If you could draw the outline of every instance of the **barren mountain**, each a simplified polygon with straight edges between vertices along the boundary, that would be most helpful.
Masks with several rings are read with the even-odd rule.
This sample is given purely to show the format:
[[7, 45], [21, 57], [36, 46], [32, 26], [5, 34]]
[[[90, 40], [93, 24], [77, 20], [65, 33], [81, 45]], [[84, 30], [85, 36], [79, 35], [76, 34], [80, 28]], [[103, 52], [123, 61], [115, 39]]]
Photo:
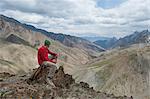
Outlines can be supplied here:
[[128, 47], [133, 44], [146, 43], [150, 42], [150, 32], [148, 30], [144, 30], [140, 32], [137, 31], [132, 34], [121, 38], [117, 40], [116, 38], [112, 38], [107, 40], [98, 40], [94, 42], [95, 44], [101, 46], [106, 49], [109, 49], [119, 47], [124, 47], [124, 48]]
[[116, 40], [116, 43], [111, 47], [127, 47], [133, 44], [146, 43], [147, 43], [148, 40], [150, 36], [150, 32], [148, 30], [144, 30], [140, 32], [137, 32], [137, 31], [132, 34], [119, 39], [117, 42]]
[[1, 40], [0, 38], [0, 72], [18, 73], [22, 73], [27, 72], [38, 66], [37, 64], [37, 60], [36, 57], [37, 51], [34, 49], [28, 46], [16, 44], [8, 42], [4, 40]]
[[138, 99], [150, 99], [150, 93], [149, 95], [150, 89], [150, 46], [142, 45], [133, 45], [132, 47], [125, 49], [113, 49], [113, 50], [102, 53], [99, 58], [95, 59], [91, 61], [83, 68], [82, 67], [74, 72], [73, 75], [74, 79], [75, 77], [77, 81], [82, 81], [87, 82], [97, 90], [99, 90], [108, 93], [112, 93], [116, 95], [122, 95], [133, 96], [133, 98]]
[[105, 50], [105, 49], [98, 46], [91, 42], [81, 38], [73, 36], [62, 34], [61, 33], [57, 34], [52, 32], [48, 32], [44, 30], [33, 27], [35, 26], [20, 23], [20, 22], [12, 18], [7, 17], [3, 15], [0, 15], [0, 37], [4, 38], [11, 34], [12, 33], [14, 33], [18, 35], [23, 38], [23, 39], [27, 41], [32, 45], [33, 45], [37, 42], [35, 41], [40, 41], [40, 44], [42, 39], [46, 39], [44, 38], [46, 37], [50, 39], [56, 40], [65, 45], [69, 47], [72, 47], [81, 49], [86, 51], [90, 53], [96, 52], [100, 52]]
[[101, 46], [106, 49], [110, 49], [116, 42], [118, 40], [114, 37], [109, 39], [103, 40], [98, 40], [94, 42], [96, 45]]

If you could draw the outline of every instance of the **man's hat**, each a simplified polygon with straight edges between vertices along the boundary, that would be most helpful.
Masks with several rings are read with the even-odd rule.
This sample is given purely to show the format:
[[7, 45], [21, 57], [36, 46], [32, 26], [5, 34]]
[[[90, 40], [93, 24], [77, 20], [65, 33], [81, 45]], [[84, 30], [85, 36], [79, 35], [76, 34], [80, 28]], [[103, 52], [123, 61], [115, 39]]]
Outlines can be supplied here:
[[50, 41], [49, 40], [45, 40], [44, 45], [48, 45], [47, 46], [51, 45]]

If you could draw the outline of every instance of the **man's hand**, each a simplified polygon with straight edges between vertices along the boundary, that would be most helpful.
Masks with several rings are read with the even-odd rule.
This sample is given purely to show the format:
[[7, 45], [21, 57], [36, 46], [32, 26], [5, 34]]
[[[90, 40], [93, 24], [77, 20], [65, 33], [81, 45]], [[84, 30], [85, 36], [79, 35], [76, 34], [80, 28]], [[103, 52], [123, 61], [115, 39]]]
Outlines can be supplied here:
[[58, 54], [56, 54], [55, 57], [58, 58]]
[[54, 61], [52, 62], [56, 64], [57, 62], [58, 55], [54, 55], [56, 56], [53, 56], [52, 60]]
[[58, 55], [54, 56], [53, 55], [53, 59], [57, 59]]

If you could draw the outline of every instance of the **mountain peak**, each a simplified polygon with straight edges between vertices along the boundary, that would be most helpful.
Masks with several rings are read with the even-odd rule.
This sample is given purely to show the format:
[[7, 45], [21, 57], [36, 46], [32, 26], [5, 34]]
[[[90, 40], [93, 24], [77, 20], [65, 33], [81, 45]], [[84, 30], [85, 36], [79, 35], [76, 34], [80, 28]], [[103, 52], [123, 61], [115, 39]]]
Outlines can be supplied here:
[[140, 33], [146, 33], [150, 31], [147, 29], [145, 30], [144, 30]]

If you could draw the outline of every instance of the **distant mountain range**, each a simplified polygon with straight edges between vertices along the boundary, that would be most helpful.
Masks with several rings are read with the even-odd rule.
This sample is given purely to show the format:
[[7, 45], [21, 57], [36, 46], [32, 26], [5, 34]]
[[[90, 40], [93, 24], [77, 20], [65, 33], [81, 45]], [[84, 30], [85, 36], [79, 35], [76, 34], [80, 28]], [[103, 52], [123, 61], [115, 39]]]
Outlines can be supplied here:
[[149, 42], [146, 40], [148, 40], [150, 36], [150, 32], [148, 30], [144, 30], [141, 32], [137, 32], [137, 31], [130, 35], [124, 37], [117, 40], [118, 39], [114, 38], [107, 40], [98, 40], [94, 42], [96, 44], [106, 49], [114, 48], [119, 47], [127, 47], [133, 44], [144, 43]]
[[88, 40], [92, 42], [94, 42], [98, 40], [110, 40], [112, 38], [105, 37], [93, 36], [84, 36], [81, 38]]
[[114, 36], [113, 38], [105, 40], [98, 40], [94, 42], [96, 44], [103, 47], [103, 48], [108, 49], [113, 45], [116, 43], [117, 40]]
[[[17, 37], [20, 37], [22, 40], [20, 41], [25, 43], [23, 40], [25, 40], [27, 45], [27, 43], [33, 45], [38, 41], [40, 41], [41, 44], [43, 42], [41, 41], [47, 38], [52, 39], [59, 42], [68, 47], [74, 48], [78, 48], [86, 51], [90, 53], [97, 52], [105, 51], [105, 49], [115, 48], [118, 47], [125, 47], [129, 46], [133, 44], [141, 43], [145, 43], [150, 34], [149, 30], [145, 30], [141, 32], [136, 32], [128, 36], [126, 36], [117, 40], [115, 37], [111, 38], [103, 37], [88, 37], [90, 36], [79, 37], [68, 35], [67, 35], [60, 33], [49, 32], [45, 30], [41, 29], [39, 29], [31, 25], [25, 24], [22, 23], [12, 18], [7, 17], [3, 15], [0, 15], [0, 37], [3, 38], [7, 38], [9, 35], [9, 40], [12, 39], [10, 40], [15, 39], [11, 37], [15, 37], [16, 34], [17, 40], [21, 40]], [[13, 34], [15, 35], [10, 35]]]
[[150, 36], [150, 32], [148, 30], [144, 30], [141, 32], [137, 32], [137, 31], [132, 34], [119, 39], [120, 40], [115, 41], [117, 42], [111, 47], [124, 47], [129, 46], [133, 44], [144, 43], [146, 43], [148, 39]]
[[[41, 35], [43, 35], [43, 34], [47, 37], [52, 39], [58, 41], [66, 46], [70, 47], [74, 47], [77, 48], [82, 49], [89, 52], [100, 52], [105, 50], [105, 49], [89, 41], [79, 37], [72, 36], [59, 33], [59, 34], [53, 32], [49, 32], [45, 30], [41, 29], [39, 29], [31, 25], [21, 23], [18, 21], [12, 18], [7, 17], [3, 15], [0, 15], [0, 37], [3, 38], [9, 35], [9, 34], [14, 33], [18, 35], [24, 39], [25, 40], [29, 42], [33, 45], [33, 43], [35, 43], [37, 41], [37, 37], [34, 37], [34, 35], [37, 35], [39, 37], [38, 39], [39, 41], [40, 40], [40, 36], [34, 33], [37, 33]], [[16, 33], [17, 32], [19, 33]]]

